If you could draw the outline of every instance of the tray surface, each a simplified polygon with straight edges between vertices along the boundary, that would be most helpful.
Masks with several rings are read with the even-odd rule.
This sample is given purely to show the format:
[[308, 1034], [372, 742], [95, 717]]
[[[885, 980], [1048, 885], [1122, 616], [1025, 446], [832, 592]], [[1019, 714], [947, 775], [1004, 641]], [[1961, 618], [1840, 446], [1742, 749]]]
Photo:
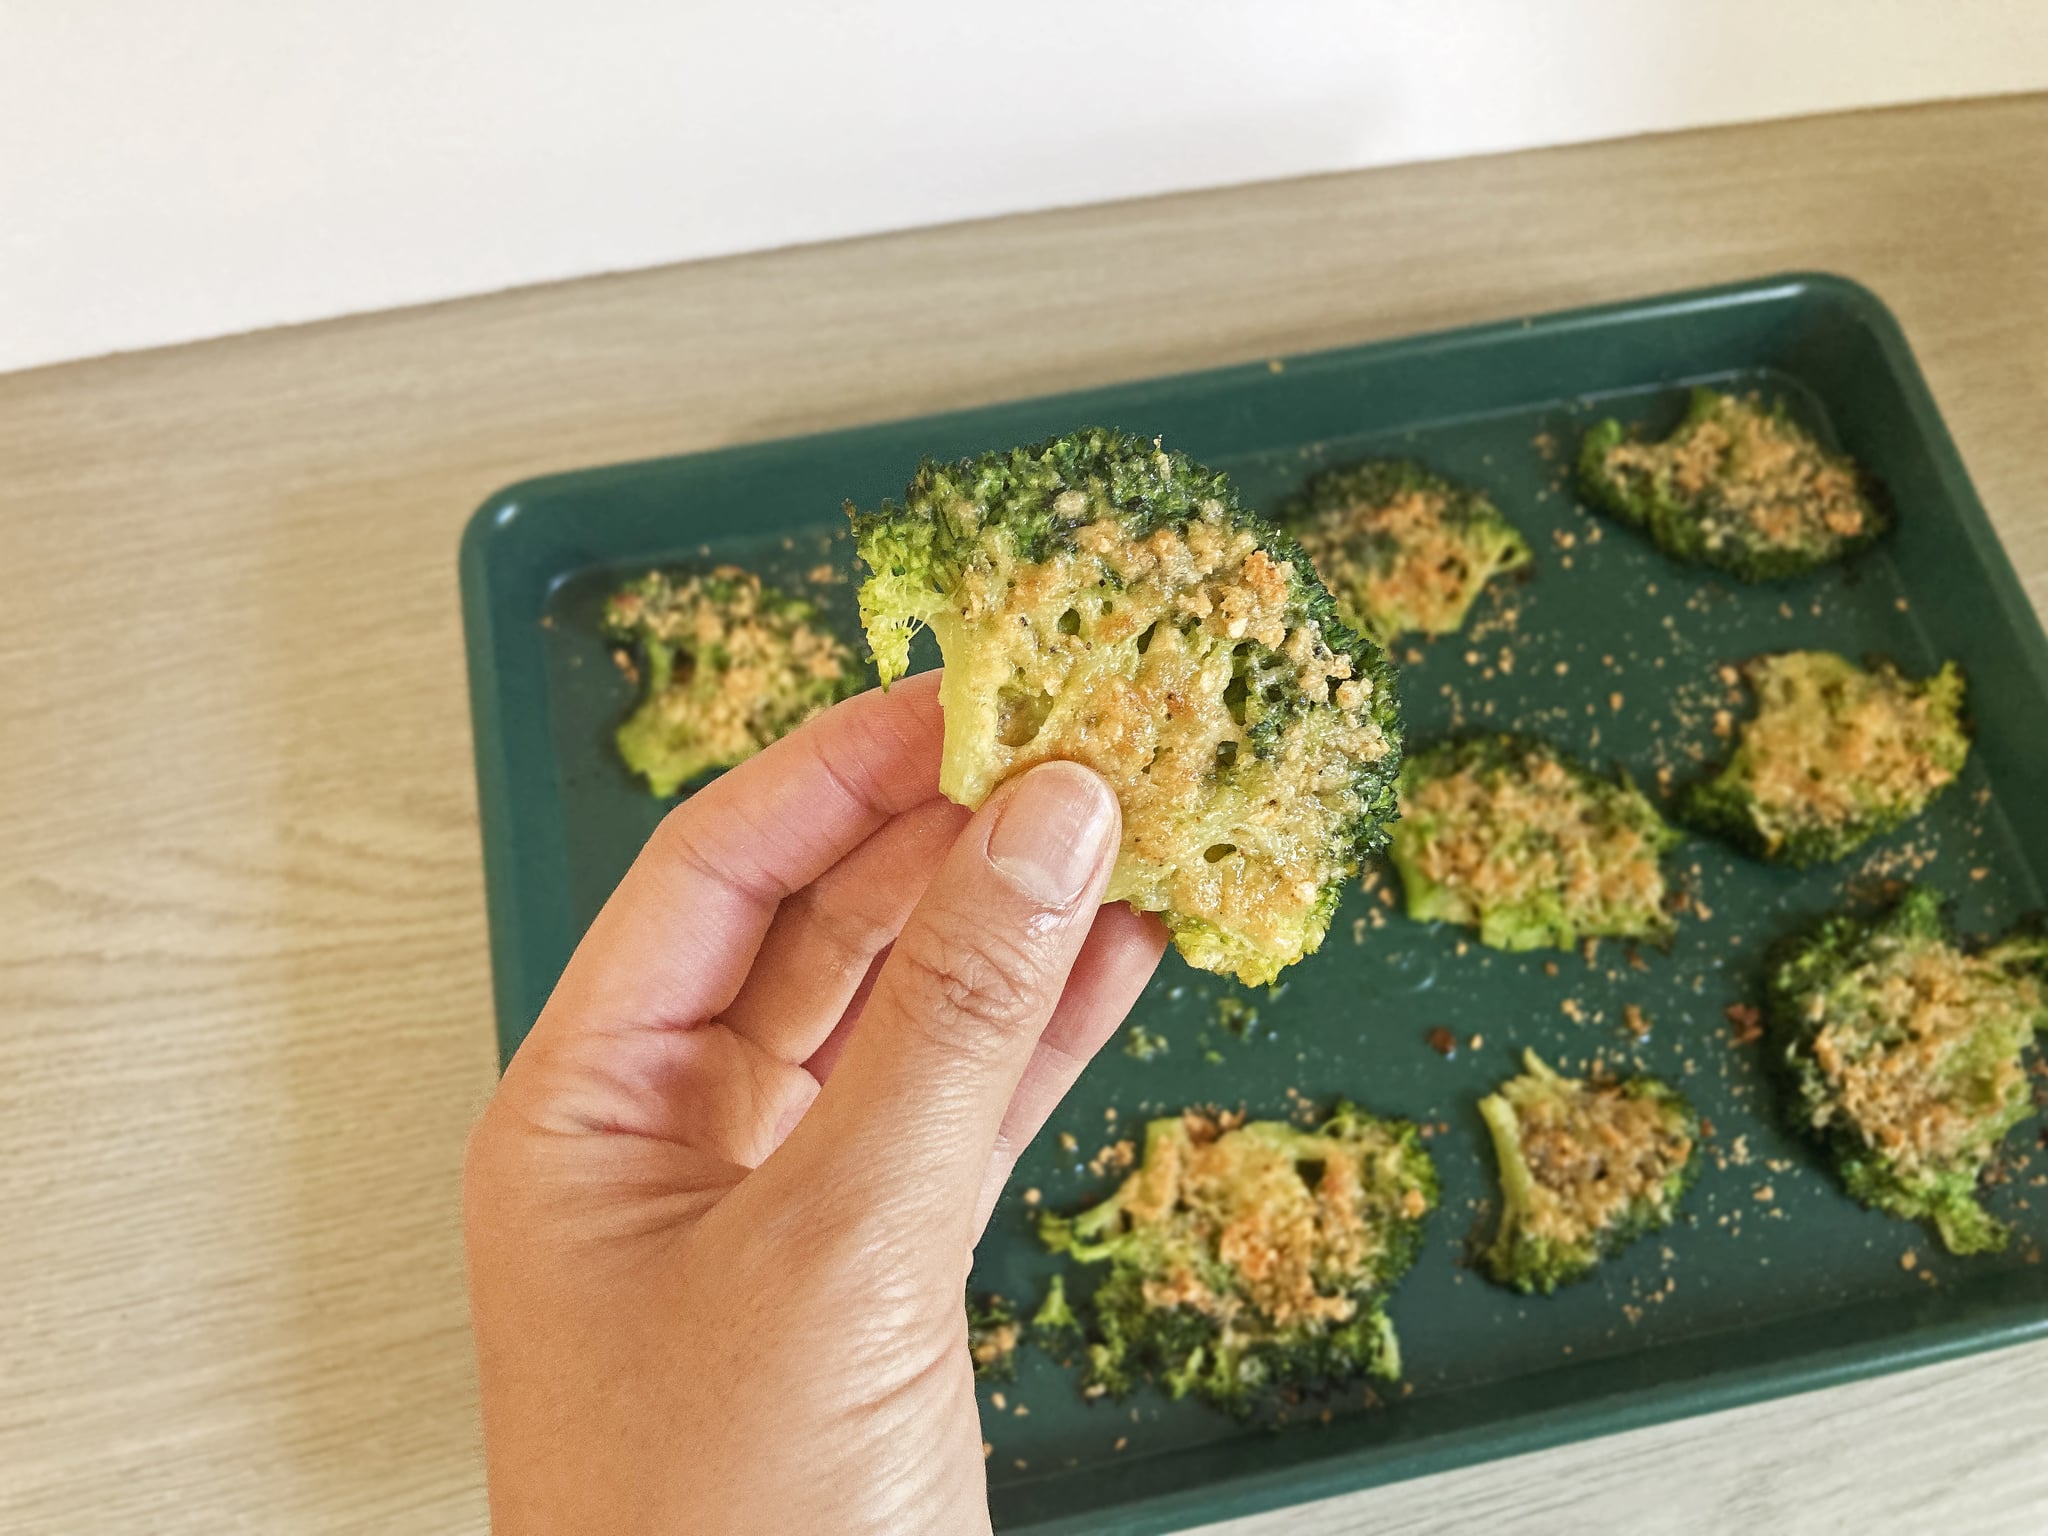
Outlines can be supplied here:
[[[1487, 489], [1538, 551], [1529, 580], [1496, 583], [1459, 636], [1395, 647], [1411, 743], [1463, 726], [1532, 729], [1601, 764], [1625, 764], [1645, 785], [1682, 784], [1718, 755], [1714, 712], [1745, 707], [1717, 671], [1758, 652], [1805, 646], [1887, 655], [1918, 675], [1953, 657], [1969, 672], [1977, 741], [1963, 779], [1922, 818], [1833, 867], [1801, 873], [1764, 867], [1702, 838], [1683, 844], [1673, 865], [1695, 900], [1670, 951], [1501, 954], [1399, 915], [1391, 872], [1349, 892], [1324, 947], [1269, 997], [1167, 960], [1132, 1018], [1169, 1045], [1146, 1062], [1110, 1046], [1029, 1150], [980, 1250], [975, 1284], [1032, 1304], [1055, 1266], [1032, 1237], [1025, 1194], [1062, 1209], [1099, 1197], [1116, 1179], [1085, 1164], [1152, 1114], [1204, 1102], [1284, 1115], [1291, 1090], [1427, 1122], [1445, 1189], [1424, 1256], [1391, 1303], [1409, 1373], [1401, 1386], [1332, 1397], [1329, 1418], [1265, 1432], [1147, 1390], [1119, 1403], [1083, 1404], [1068, 1373], [1028, 1348], [1000, 1409], [982, 1392], [998, 1528], [1039, 1532], [1155, 1531], [1931, 1360], [2048, 1332], [2048, 1166], [2030, 1122], [2012, 1134], [2009, 1175], [1990, 1202], [2019, 1229], [2006, 1254], [1952, 1260], [1917, 1227], [1858, 1210], [1781, 1120], [1759, 1046], [1731, 1043], [1727, 1005], [1759, 1001], [1758, 969], [1771, 942], [1810, 917], [1916, 877], [1951, 895], [1964, 932], [1994, 931], [2043, 901], [2048, 811], [2036, 792], [2048, 698], [2048, 644], [1998, 545], [1894, 322], [1872, 295], [1837, 278], [1800, 276], [814, 437], [553, 477], [500, 492], [472, 520], [462, 560], [502, 1050], [516, 1049], [570, 948], [665, 807], [627, 778], [609, 739], [632, 694], [595, 631], [603, 594], [650, 564], [732, 560], [812, 596], [852, 635], [852, 560], [838, 506], [898, 493], [920, 455], [955, 456], [1095, 422], [1154, 434], [1232, 476], [1250, 504], [1269, 510], [1318, 467], [1396, 453]], [[1764, 392], [1857, 457], [1890, 488], [1901, 526], [1872, 554], [1802, 581], [1755, 589], [1666, 559], [1635, 533], [1578, 506], [1567, 469], [1583, 426], [1610, 413], [1661, 430], [1697, 381]], [[1488, 1285], [1461, 1262], [1486, 1219], [1493, 1166], [1475, 1104], [1530, 1045], [1559, 1065], [1652, 1070], [1682, 1087], [1715, 1128], [1686, 1219], [1555, 1298], [1526, 1299]], [[1224, 998], [1257, 1009], [1250, 1030], [1224, 1028]], [[1640, 1041], [1622, 1023], [1632, 1003], [1652, 1025]], [[1426, 1038], [1440, 1028], [1460, 1043], [1447, 1059]]]

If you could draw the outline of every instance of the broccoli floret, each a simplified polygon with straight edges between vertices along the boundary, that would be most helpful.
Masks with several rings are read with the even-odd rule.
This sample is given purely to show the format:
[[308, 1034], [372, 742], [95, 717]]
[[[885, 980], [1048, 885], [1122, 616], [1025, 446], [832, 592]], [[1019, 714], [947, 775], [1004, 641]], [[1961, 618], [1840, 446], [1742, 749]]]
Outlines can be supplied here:
[[709, 770], [734, 766], [863, 685], [857, 660], [847, 646], [820, 624], [814, 605], [763, 584], [757, 574], [726, 565], [705, 574], [653, 571], [609, 597], [601, 624], [622, 668], [643, 684], [639, 703], [615, 733], [626, 767], [644, 777], [655, 795], [666, 796]]
[[1502, 1210], [1496, 1235], [1480, 1259], [1494, 1281], [1530, 1293], [1546, 1293], [1581, 1278], [1629, 1243], [1674, 1221], [1678, 1201], [1698, 1171], [1699, 1122], [1685, 1098], [1664, 1083], [1647, 1075], [1607, 1085], [1563, 1078], [1530, 1051], [1524, 1055], [1525, 1071], [1482, 1100], [1479, 1107], [1494, 1145], [1502, 1189]]
[[1346, 1103], [1313, 1131], [1280, 1121], [1231, 1125], [1195, 1112], [1147, 1125], [1143, 1163], [1109, 1200], [1073, 1216], [1042, 1215], [1039, 1234], [1053, 1251], [1111, 1268], [1088, 1305], [1086, 1395], [1122, 1395], [1149, 1376], [1176, 1398], [1190, 1394], [1245, 1417], [1276, 1409], [1287, 1391], [1322, 1387], [1367, 1374], [1393, 1380], [1401, 1370], [1398, 1343], [1384, 1303], [1421, 1250], [1423, 1220], [1438, 1201], [1437, 1172], [1411, 1123], [1373, 1117]]
[[1343, 621], [1384, 644], [1406, 631], [1435, 636], [1457, 632], [1487, 582], [1495, 575], [1527, 566], [1533, 557], [1526, 541], [1485, 495], [1442, 478], [1412, 461], [1372, 460], [1318, 474], [1279, 512], [1278, 521], [1297, 537], [1332, 594]]
[[1044, 1299], [1032, 1318], [1032, 1335], [1041, 1347], [1051, 1350], [1078, 1345], [1084, 1340], [1082, 1325], [1066, 1294], [1064, 1274], [1055, 1274], [1051, 1279]]
[[2048, 930], [2037, 920], [1984, 947], [1958, 943], [1935, 891], [1914, 886], [1877, 920], [1834, 915], [1782, 948], [1770, 973], [1770, 1016], [1774, 1042], [1796, 1086], [1796, 1122], [1828, 1149], [1847, 1191], [1867, 1207], [1932, 1224], [1949, 1250], [1959, 1255], [2001, 1249], [2009, 1230], [1978, 1203], [1978, 1183], [2005, 1136], [2034, 1107], [2023, 1058], [2036, 1031], [2048, 1027]]
[[1839, 860], [1873, 837], [1915, 816], [1961, 772], [1969, 747], [1961, 717], [1965, 684], [1953, 662], [1925, 681], [1914, 682], [1885, 662], [1866, 670], [1831, 652], [1805, 651], [1758, 658], [1744, 670], [1757, 701], [1757, 714], [1744, 724], [1736, 750], [1715, 778], [1687, 790], [1680, 802], [1680, 818], [1759, 857], [1799, 866]]
[[1681, 426], [1660, 443], [1632, 442], [1619, 422], [1609, 419], [1592, 428], [1582, 442], [1578, 464], [1581, 493], [1591, 505], [1645, 529], [1659, 547], [1675, 558], [1715, 566], [1749, 582], [1791, 578], [1856, 552], [1882, 535], [1888, 522], [1869, 482], [1850, 458], [1828, 451], [1778, 404], [1766, 408], [1755, 394], [1741, 397], [1698, 387]]
[[1161, 915], [1190, 964], [1262, 984], [1319, 945], [1346, 880], [1384, 837], [1399, 759], [1399, 729], [1391, 675], [1380, 648], [1343, 625], [1300, 549], [1240, 505], [1225, 478], [1147, 440], [1092, 428], [1039, 444], [948, 465], [926, 461], [897, 505], [853, 517], [859, 552], [872, 571], [859, 594], [864, 625], [884, 684], [905, 672], [912, 632], [928, 624], [944, 657], [942, 791], [974, 807], [1005, 777], [1049, 758], [1076, 760], [1103, 774], [1121, 799], [1124, 838], [1107, 896]]
[[977, 1299], [970, 1291], [967, 1298], [967, 1313], [969, 1348], [976, 1379], [992, 1381], [1009, 1381], [1016, 1375], [1016, 1351], [1022, 1335], [1015, 1311], [1003, 1297], [992, 1295]]
[[1618, 783], [1601, 778], [1538, 737], [1488, 733], [1439, 743], [1411, 756], [1399, 782], [1404, 817], [1394, 828], [1392, 850], [1411, 919], [1470, 924], [1482, 943], [1499, 949], [1570, 948], [1583, 938], [1605, 936], [1667, 941], [1673, 931], [1661, 858], [1679, 839], [1646, 797], [1625, 779]]

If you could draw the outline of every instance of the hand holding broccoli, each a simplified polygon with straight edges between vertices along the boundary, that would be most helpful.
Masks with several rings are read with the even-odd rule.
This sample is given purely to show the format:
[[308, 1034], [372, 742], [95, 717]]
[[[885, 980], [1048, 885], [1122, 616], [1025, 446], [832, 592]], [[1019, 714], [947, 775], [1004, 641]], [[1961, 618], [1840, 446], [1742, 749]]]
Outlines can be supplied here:
[[471, 1139], [464, 1200], [494, 1530], [505, 1536], [537, 1531], [868, 1532], [987, 1529], [981, 1443], [961, 1295], [972, 1249], [1012, 1162], [1138, 995], [1165, 943], [1157, 920], [1101, 903], [1121, 834], [1116, 797], [1087, 769], [1049, 762], [1006, 783], [972, 816], [938, 794], [941, 725], [933, 677], [845, 702], [705, 789], [667, 818], [590, 929]]

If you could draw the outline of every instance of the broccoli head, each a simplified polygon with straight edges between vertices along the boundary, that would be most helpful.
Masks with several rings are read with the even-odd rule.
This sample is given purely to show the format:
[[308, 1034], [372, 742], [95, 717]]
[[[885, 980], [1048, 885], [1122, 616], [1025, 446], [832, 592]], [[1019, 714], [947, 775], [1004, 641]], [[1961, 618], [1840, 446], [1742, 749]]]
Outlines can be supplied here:
[[1073, 1216], [1042, 1215], [1039, 1233], [1051, 1250], [1111, 1268], [1087, 1307], [1087, 1395], [1121, 1395], [1149, 1376], [1176, 1398], [1190, 1394], [1242, 1417], [1277, 1408], [1283, 1391], [1332, 1385], [1367, 1373], [1391, 1380], [1401, 1372], [1398, 1344], [1384, 1303], [1420, 1252], [1423, 1220], [1439, 1199], [1435, 1168], [1411, 1123], [1372, 1117], [1347, 1104], [1312, 1131], [1284, 1122], [1231, 1123], [1194, 1112], [1148, 1124], [1142, 1164], [1109, 1200]]
[[1496, 1235], [1480, 1256], [1484, 1269], [1494, 1281], [1528, 1293], [1546, 1293], [1586, 1276], [1597, 1264], [1635, 1239], [1672, 1223], [1679, 1199], [1698, 1171], [1699, 1121], [1685, 1099], [1668, 1085], [1646, 1075], [1613, 1084], [1563, 1078], [1530, 1051], [1524, 1054], [1525, 1072], [1482, 1100], [1479, 1107], [1494, 1145], [1502, 1189], [1502, 1210]]
[[1673, 933], [1661, 858], [1679, 839], [1646, 797], [1625, 779], [1618, 783], [1600, 778], [1540, 738], [1488, 733], [1439, 743], [1410, 757], [1399, 782], [1404, 816], [1394, 829], [1392, 850], [1410, 918], [1471, 925], [1482, 943], [1505, 950], [1572, 946], [1585, 937], [1607, 936], [1665, 941]]
[[1827, 450], [1779, 405], [1765, 407], [1756, 395], [1738, 396], [1700, 387], [1692, 392], [1689, 411], [1677, 429], [1660, 443], [1633, 442], [1617, 420], [1605, 420], [1587, 433], [1577, 463], [1581, 492], [1591, 505], [1645, 529], [1657, 545], [1674, 558], [1718, 567], [1747, 582], [1790, 578], [1854, 553], [1880, 537], [1888, 523], [1869, 482], [1850, 458]]
[[1004, 1382], [1013, 1379], [1016, 1372], [1016, 1351], [1022, 1334], [1015, 1311], [1002, 1297], [993, 1295], [977, 1300], [970, 1291], [967, 1298], [967, 1313], [969, 1348], [976, 1379]]
[[1346, 880], [1384, 837], [1399, 759], [1399, 729], [1391, 675], [1379, 648], [1343, 625], [1301, 550], [1240, 505], [1225, 479], [1150, 441], [1093, 429], [955, 464], [924, 463], [898, 505], [853, 518], [859, 552], [872, 571], [860, 593], [863, 622], [884, 684], [905, 672], [912, 632], [929, 625], [944, 657], [942, 791], [975, 807], [1007, 776], [1050, 758], [1075, 760], [1101, 773], [1121, 800], [1124, 837], [1107, 896], [1162, 915], [1180, 951], [1193, 965], [1262, 984], [1319, 945]]
[[1836, 914], [1784, 947], [1775, 958], [1769, 981], [1773, 1039], [1796, 1086], [1796, 1121], [1825, 1145], [1848, 1192], [1867, 1207], [1932, 1224], [1950, 1251], [1965, 1254], [2003, 1248], [2008, 1229], [1978, 1203], [1978, 1182], [2006, 1134], [2033, 1108], [2024, 1057], [2036, 1031], [2048, 1026], [2048, 931], [2037, 920], [1982, 948], [1957, 943], [1935, 891], [1915, 886], [1876, 921]]
[[1317, 474], [1278, 515], [1279, 523], [1295, 535], [1332, 593], [1343, 621], [1384, 644], [1406, 631], [1435, 636], [1457, 632], [1487, 582], [1495, 575], [1527, 566], [1533, 557], [1528, 543], [1483, 494], [1448, 481], [1411, 461], [1371, 460]]
[[704, 575], [653, 571], [611, 595], [605, 606], [601, 628], [623, 668], [641, 683], [641, 699], [615, 735], [627, 768], [645, 778], [654, 794], [666, 796], [704, 773], [740, 763], [826, 707], [862, 689], [859, 664], [849, 648], [820, 623], [813, 604], [763, 584], [757, 574], [724, 565]]
[[1953, 662], [1919, 683], [1882, 662], [1867, 670], [1831, 652], [1805, 651], [1758, 658], [1744, 670], [1757, 701], [1757, 714], [1743, 725], [1737, 748], [1715, 778], [1689, 789], [1680, 802], [1681, 818], [1762, 858], [1802, 866], [1841, 859], [1868, 840], [1915, 816], [1960, 773], [1969, 748], [1961, 717], [1965, 684]]

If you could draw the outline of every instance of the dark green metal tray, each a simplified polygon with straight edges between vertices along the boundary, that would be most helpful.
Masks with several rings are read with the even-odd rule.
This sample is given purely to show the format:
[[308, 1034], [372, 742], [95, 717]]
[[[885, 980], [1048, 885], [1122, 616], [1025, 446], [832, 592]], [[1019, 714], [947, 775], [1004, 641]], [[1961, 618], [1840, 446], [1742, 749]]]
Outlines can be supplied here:
[[[1317, 467], [1372, 452], [1409, 454], [1489, 490], [1539, 551], [1533, 578], [1483, 601], [1467, 631], [1397, 657], [1412, 740], [1465, 723], [1539, 729], [1589, 757], [1681, 782], [1714, 752], [1720, 664], [1791, 645], [1886, 653], [1917, 672], [1953, 657], [1968, 670], [1978, 739], [1965, 778], [1922, 819], [1832, 870], [1776, 871], [1695, 839], [1677, 857], [1696, 902], [1670, 952], [1502, 956], [1407, 921], [1364, 887], [1349, 894], [1322, 953], [1294, 970], [1278, 997], [1248, 993], [1169, 958], [1134, 1017], [1170, 1047], [1146, 1062], [1110, 1047], [1025, 1157], [981, 1249], [976, 1284], [1032, 1303], [1052, 1268], [1030, 1233], [1028, 1199], [1069, 1208], [1112, 1185], [1085, 1160], [1150, 1115], [1205, 1101], [1282, 1115], [1295, 1089], [1429, 1122], [1446, 1192], [1425, 1255], [1392, 1304], [1409, 1370], [1400, 1387], [1333, 1397], [1328, 1417], [1266, 1431], [1151, 1394], [1087, 1405], [1055, 1362], [1028, 1349], [1000, 1408], [983, 1392], [995, 1519], [1004, 1531], [1150, 1533], [1955, 1356], [2048, 1333], [2048, 1163], [2023, 1125], [1993, 1203], [2019, 1226], [2006, 1254], [1951, 1260], [1914, 1227], [1861, 1211], [1835, 1189], [1809, 1148], [1782, 1128], [1758, 1045], [1733, 1045], [1724, 1009], [1756, 998], [1759, 963], [1770, 942], [1808, 917], [1911, 875], [1950, 893], [1965, 929], [1989, 930], [2040, 904], [2048, 871], [2048, 642], [1987, 521], [1896, 322], [1870, 292], [1835, 276], [1795, 276], [890, 424], [533, 480], [500, 492], [470, 522], [461, 557], [501, 1051], [516, 1049], [582, 930], [662, 811], [618, 766], [608, 737], [630, 694], [594, 630], [602, 593], [651, 563], [730, 558], [800, 586], [821, 563], [852, 570], [839, 507], [898, 493], [921, 454], [952, 457], [1097, 422], [1152, 434], [1233, 475], [1251, 503], [1269, 508]], [[1598, 414], [1666, 424], [1695, 380], [1765, 389], [1857, 457], [1890, 488], [1897, 532], [1853, 566], [1782, 586], [1750, 589], [1669, 561], [1632, 533], [1577, 506], [1566, 469], [1580, 430]], [[1707, 1168], [1682, 1224], [1553, 1299], [1525, 1299], [1490, 1287], [1462, 1264], [1493, 1178], [1475, 1102], [1528, 1045], [1563, 1064], [1640, 1065], [1682, 1084], [1714, 1126]], [[832, 616], [852, 626], [852, 587], [816, 588]], [[1222, 1027], [1226, 997], [1257, 1008], [1243, 1035]], [[1640, 1041], [1623, 1027], [1631, 1003], [1652, 1026]], [[1427, 1040], [1438, 1029], [1460, 1042], [1447, 1060]]]

